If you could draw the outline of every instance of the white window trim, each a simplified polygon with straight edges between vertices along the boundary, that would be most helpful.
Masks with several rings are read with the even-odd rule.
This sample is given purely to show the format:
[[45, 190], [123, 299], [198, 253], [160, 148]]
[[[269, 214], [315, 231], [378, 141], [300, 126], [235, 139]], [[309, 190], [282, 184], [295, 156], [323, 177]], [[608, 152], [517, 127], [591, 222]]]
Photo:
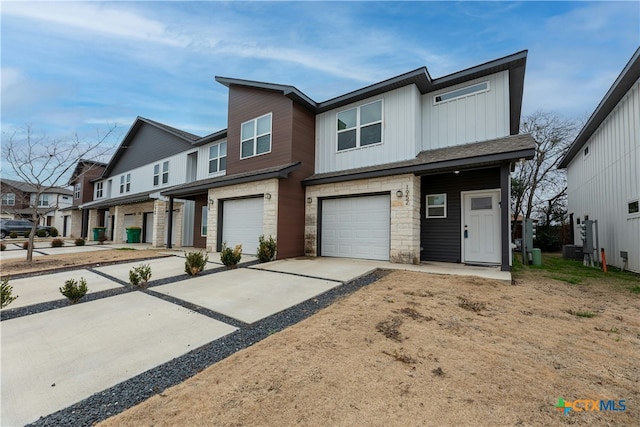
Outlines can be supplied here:
[[131, 175], [132, 174], [129, 173], [121, 175], [120, 180], [120, 194], [130, 193], [130, 187]]
[[[240, 159], [242, 160], [262, 155], [268, 154], [272, 151], [273, 143], [273, 116], [271, 112], [255, 118], [241, 123], [240, 128]], [[242, 140], [242, 128], [245, 124], [250, 122], [254, 122], [254, 128], [255, 132], [252, 138], [253, 140], [253, 155], [242, 157], [242, 143], [245, 141], [249, 141], [249, 139]], [[270, 135], [270, 141], [269, 150], [265, 152], [261, 153], [257, 153], [257, 146], [258, 138], [267, 134]], [[270, 130], [268, 133], [258, 134], [257, 131], [257, 124], [258, 120], [268, 116], [270, 116]]]
[[[169, 184], [169, 160], [162, 162], [161, 181], [161, 185], [165, 185]], [[166, 165], [166, 169], [165, 171], [165, 167]]]
[[[490, 80], [475, 83], [452, 90], [445, 92], [440, 93], [433, 95], [433, 105], [440, 105], [456, 100], [476, 95], [490, 91]], [[484, 84], [487, 85], [486, 89], [482, 89], [450, 98], [445, 100], [437, 101], [437, 98], [440, 97], [457, 92], [458, 91], [476, 86]]]
[[16, 201], [15, 193], [5, 193], [2, 197], [3, 201], [6, 201], [6, 203], [2, 203], [2, 205], [9, 206], [15, 206], [15, 199]]
[[[226, 173], [226, 164], [224, 169], [220, 169], [220, 159], [224, 157], [224, 158], [228, 158], [228, 146], [226, 141], [223, 141], [216, 144], [213, 144], [207, 148], [209, 158], [208, 156], [207, 169], [208, 175], [212, 176], [223, 175]], [[211, 147], [218, 145], [218, 156], [214, 158], [210, 157], [210, 153]], [[213, 160], [217, 161], [218, 170], [214, 172], [210, 172], [210, 165]], [[223, 156], [220, 155], [220, 146], [225, 143], [225, 148], [226, 154]]]
[[[591, 153], [590, 146], [588, 145], [586, 145], [582, 147], [583, 158], [585, 159], [589, 157], [590, 157]], [[586, 154], [585, 152], [586, 149]]]
[[[429, 194], [425, 195], [425, 218], [430, 219], [438, 218], [440, 219], [447, 218], [447, 193], [438, 193], [436, 194]], [[430, 197], [436, 197], [439, 196], [444, 196], [444, 205], [429, 205], [428, 201]], [[443, 207], [444, 211], [443, 215], [429, 215], [429, 207], [438, 208]]]
[[160, 185], [160, 163], [158, 163], [153, 165], [153, 180], [152, 182], [154, 187], [156, 187]]
[[95, 197], [97, 199], [99, 199], [103, 198], [104, 192], [103, 186], [104, 188], [104, 184], [101, 180], [100, 182], [96, 182], [96, 186]]
[[76, 200], [81, 198], [81, 185], [80, 183], [76, 183], [74, 187], [74, 197]]
[[625, 213], [628, 219], [640, 218], [640, 211], [635, 213], [629, 213], [629, 205], [634, 202], [638, 202], [640, 205], [640, 197], [634, 197], [636, 198], [631, 198], [627, 200], [627, 202], [625, 206]]
[[[384, 142], [384, 99], [382, 98], [336, 112], [335, 118], [336, 130], [336, 139], [335, 143], [336, 153], [343, 153], [382, 145]], [[364, 146], [360, 145], [361, 140], [360, 135], [361, 128], [363, 127], [360, 123], [360, 108], [377, 102], [381, 102], [381, 119], [378, 121], [368, 123], [363, 126], [370, 126], [379, 123], [381, 124], [381, 136], [380, 134], [381, 141], [377, 143], [365, 145]], [[356, 108], [356, 146], [351, 148], [340, 150], [338, 148], [338, 135], [342, 132], [353, 129], [353, 128], [338, 130], [337, 127], [338, 116], [340, 113], [348, 111]]]
[[[37, 202], [38, 207], [48, 207], [50, 206], [49, 201], [49, 194], [41, 194], [38, 200], [38, 204]], [[44, 203], [46, 200], [46, 204]]]

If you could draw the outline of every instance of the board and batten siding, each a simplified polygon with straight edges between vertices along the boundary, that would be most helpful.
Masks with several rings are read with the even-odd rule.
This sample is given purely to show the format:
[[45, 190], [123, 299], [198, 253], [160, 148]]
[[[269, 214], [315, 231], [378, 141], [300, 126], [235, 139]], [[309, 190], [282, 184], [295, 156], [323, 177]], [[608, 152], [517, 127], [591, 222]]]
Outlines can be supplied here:
[[[420, 117], [421, 117], [420, 92], [413, 84], [338, 109], [327, 111], [316, 116], [316, 144], [315, 167], [316, 173], [332, 172], [405, 160], [413, 158], [418, 154], [421, 136]], [[337, 152], [337, 113], [375, 101], [383, 99], [383, 143]]]
[[[598, 220], [599, 244], [606, 252], [607, 264], [623, 267], [623, 262], [620, 256], [620, 251], [628, 251], [628, 269], [640, 273], [640, 215], [628, 215], [627, 206], [629, 202], [640, 199], [640, 80], [638, 80], [568, 165], [568, 211], [574, 214], [575, 243], [581, 245], [580, 231], [575, 219], [588, 215], [590, 220]], [[588, 155], [584, 155], [584, 148], [588, 146]]]
[[[430, 150], [482, 141], [510, 135], [509, 90], [509, 77], [508, 70], [488, 76], [467, 82], [423, 95], [422, 100], [422, 110], [423, 114], [422, 127], [422, 150]], [[480, 83], [489, 81], [489, 91], [482, 92], [443, 102], [434, 105], [434, 97], [454, 90]]]

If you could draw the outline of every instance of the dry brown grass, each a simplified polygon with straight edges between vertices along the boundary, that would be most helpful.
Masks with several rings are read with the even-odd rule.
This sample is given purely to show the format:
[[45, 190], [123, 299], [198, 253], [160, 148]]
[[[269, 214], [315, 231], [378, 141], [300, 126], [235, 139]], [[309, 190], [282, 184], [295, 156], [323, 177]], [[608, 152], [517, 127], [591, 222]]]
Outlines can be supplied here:
[[[366, 426], [449, 425], [637, 425], [640, 418], [640, 295], [631, 293], [628, 289], [595, 282], [578, 286], [529, 274], [519, 277], [516, 286], [490, 280], [395, 271], [378, 282], [342, 299], [312, 317], [270, 337], [214, 365], [194, 377], [100, 424], [104, 426], [138, 426], [351, 425]], [[569, 401], [577, 399], [625, 399], [628, 409], [624, 412], [573, 412], [565, 416], [554, 408], [559, 396]], [[590, 318], [569, 315], [568, 310], [589, 311], [597, 315]]]

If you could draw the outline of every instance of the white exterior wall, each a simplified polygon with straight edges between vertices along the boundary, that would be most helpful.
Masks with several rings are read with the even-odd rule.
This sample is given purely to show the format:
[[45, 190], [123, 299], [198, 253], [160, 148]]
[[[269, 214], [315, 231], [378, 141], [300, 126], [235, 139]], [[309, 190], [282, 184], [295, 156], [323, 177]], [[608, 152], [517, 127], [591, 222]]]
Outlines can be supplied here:
[[[422, 95], [422, 133], [423, 137], [421, 150], [430, 150], [488, 140], [510, 135], [509, 90], [509, 75], [507, 70], [492, 75], [453, 86], [434, 92]], [[473, 94], [434, 105], [434, 96], [472, 85], [489, 80], [489, 91]]]
[[[600, 247], [606, 250], [607, 264], [623, 267], [620, 251], [627, 251], [629, 256], [628, 263], [629, 269], [640, 273], [640, 214], [628, 215], [627, 206], [628, 202], [639, 199], [640, 194], [640, 79], [635, 84], [574, 158], [568, 166], [568, 211], [574, 214], [574, 219], [582, 219], [588, 214], [589, 219], [598, 221]], [[574, 222], [575, 244], [581, 244], [579, 229]], [[583, 155], [585, 146], [589, 147], [588, 156]]]
[[[421, 131], [420, 122], [421, 113], [420, 94], [414, 84], [393, 91], [317, 115], [316, 120], [316, 145], [315, 168], [316, 173], [321, 173], [375, 165], [410, 159], [415, 157], [420, 150]], [[337, 150], [337, 113], [375, 101], [383, 99], [383, 118], [382, 143], [339, 152]]]

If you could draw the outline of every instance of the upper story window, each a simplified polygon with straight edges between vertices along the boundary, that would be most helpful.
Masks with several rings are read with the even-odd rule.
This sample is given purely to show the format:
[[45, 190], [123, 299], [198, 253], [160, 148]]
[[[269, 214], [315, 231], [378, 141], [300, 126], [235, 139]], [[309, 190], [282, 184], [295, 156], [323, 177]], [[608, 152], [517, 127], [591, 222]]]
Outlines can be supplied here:
[[10, 206], [14, 206], [15, 204], [15, 194], [13, 193], [4, 193], [6, 194], [2, 194], [1, 203], [3, 205]]
[[432, 194], [426, 196], [426, 218], [446, 218], [446, 193], [442, 194]]
[[628, 216], [633, 217], [640, 216], [640, 207], [639, 200], [636, 199], [628, 202], [628, 208], [627, 206], [628, 212]]
[[437, 104], [475, 94], [488, 91], [489, 89], [489, 81], [484, 82], [465, 87], [438, 95], [434, 96], [434, 104]]
[[209, 148], [209, 172], [210, 174], [227, 170], [226, 169], [227, 146], [226, 142], [222, 142], [218, 144], [213, 145]]
[[45, 207], [49, 206], [49, 195], [47, 194], [41, 194], [38, 200], [38, 207]]
[[588, 145], [584, 147], [583, 152], [584, 157], [587, 157], [589, 154], [589, 147]]
[[76, 199], [80, 199], [81, 195], [81, 185], [80, 183], [76, 183], [74, 189], [74, 198]]
[[169, 180], [169, 161], [164, 161], [162, 164], [162, 172], [160, 168], [160, 163], [154, 165], [153, 185], [155, 186], [159, 185], [161, 179], [162, 184], [167, 184]]
[[103, 182], [97, 182], [95, 186], [95, 198], [98, 199], [103, 197]]
[[382, 100], [374, 102], [344, 111], [337, 113], [337, 131], [338, 151], [346, 150], [359, 147], [380, 143], [382, 142]]
[[120, 178], [120, 194], [131, 191], [130, 190], [130, 185], [131, 177], [130, 172], [129, 174], [123, 175]]
[[271, 150], [272, 114], [270, 113], [249, 121], [242, 123], [241, 128], [241, 159], [242, 159], [270, 152]]

